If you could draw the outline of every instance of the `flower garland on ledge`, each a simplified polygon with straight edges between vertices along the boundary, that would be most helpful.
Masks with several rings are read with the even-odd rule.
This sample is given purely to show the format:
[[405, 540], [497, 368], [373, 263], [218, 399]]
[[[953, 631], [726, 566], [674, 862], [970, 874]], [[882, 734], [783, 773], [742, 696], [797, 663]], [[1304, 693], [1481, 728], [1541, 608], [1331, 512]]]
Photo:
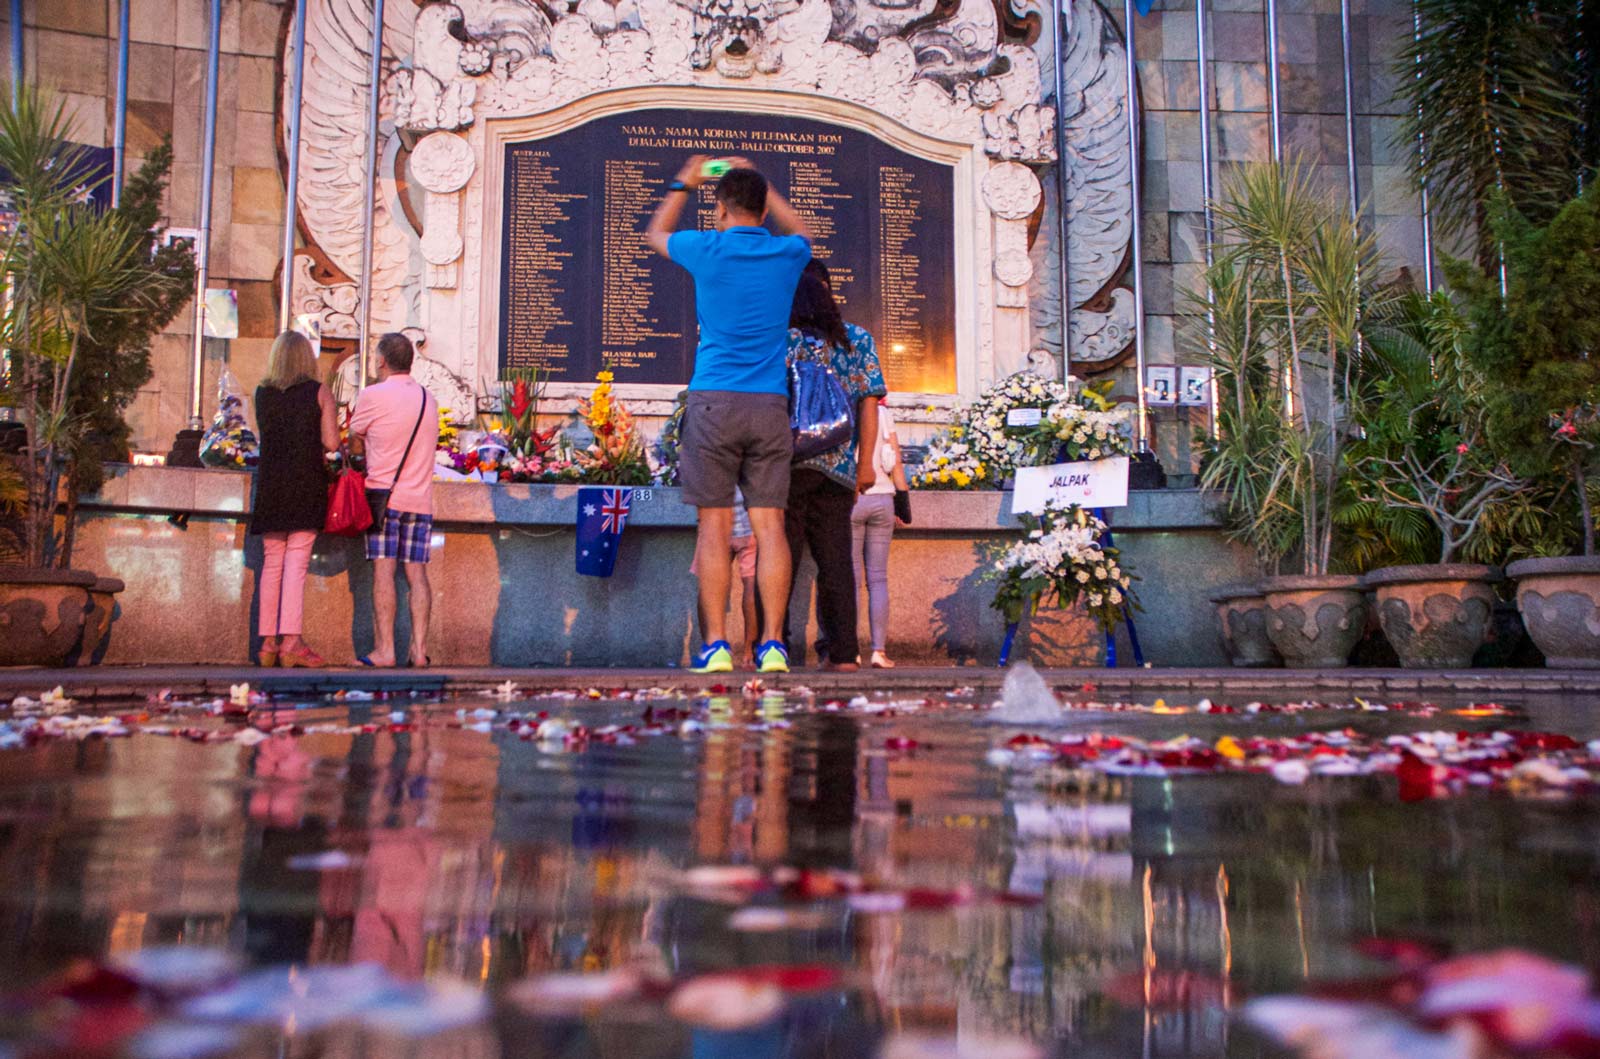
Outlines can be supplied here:
[[[653, 481], [653, 473], [638, 423], [613, 393], [614, 374], [608, 370], [598, 373], [594, 392], [578, 401], [576, 420], [567, 431], [557, 424], [540, 430], [537, 419], [546, 381], [538, 368], [514, 370], [500, 385], [500, 415], [484, 419], [485, 430], [474, 446], [466, 447], [450, 410], [441, 408], [435, 476], [451, 481], [466, 478], [507, 483], [646, 485]], [[573, 436], [578, 426], [586, 428], [587, 437]]]
[[[1108, 396], [1113, 385], [1111, 379], [1073, 389], [1025, 370], [998, 382], [957, 414], [958, 423], [933, 438], [911, 481], [915, 489], [968, 489], [1001, 488], [1018, 468], [1067, 461], [1092, 460], [1132, 454], [1131, 420], [1127, 410], [1112, 404]], [[1008, 427], [1008, 415], [1016, 409], [1038, 409], [1039, 423], [1026, 427]]]
[[1125, 606], [1138, 609], [1130, 588], [1134, 577], [1121, 560], [1119, 550], [1102, 544], [1107, 525], [1078, 506], [1049, 505], [1041, 516], [1021, 515], [1025, 536], [1006, 550], [996, 562], [991, 577], [999, 582], [991, 607], [1002, 612], [1009, 623], [1016, 623], [1048, 602], [1061, 609], [1080, 601], [1103, 630], [1111, 631], [1125, 619]]

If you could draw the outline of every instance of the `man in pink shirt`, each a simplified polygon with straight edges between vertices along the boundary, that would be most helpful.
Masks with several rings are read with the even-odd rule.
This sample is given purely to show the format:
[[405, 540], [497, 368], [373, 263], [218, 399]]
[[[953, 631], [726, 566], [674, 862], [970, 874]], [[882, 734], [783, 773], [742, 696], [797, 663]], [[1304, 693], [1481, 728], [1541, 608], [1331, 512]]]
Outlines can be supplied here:
[[[349, 426], [353, 448], [366, 454], [368, 494], [374, 509], [374, 524], [366, 539], [366, 555], [374, 564], [374, 649], [358, 661], [369, 666], [392, 667], [397, 664], [395, 637], [397, 564], [403, 568], [409, 588], [411, 624], [410, 665], [427, 667], [426, 640], [431, 608], [431, 587], [427, 572], [432, 536], [432, 481], [437, 441], [438, 408], [435, 398], [409, 375], [414, 356], [413, 344], [403, 333], [385, 333], [378, 341], [378, 382], [365, 388], [355, 403]], [[385, 506], [374, 493], [388, 493]]]

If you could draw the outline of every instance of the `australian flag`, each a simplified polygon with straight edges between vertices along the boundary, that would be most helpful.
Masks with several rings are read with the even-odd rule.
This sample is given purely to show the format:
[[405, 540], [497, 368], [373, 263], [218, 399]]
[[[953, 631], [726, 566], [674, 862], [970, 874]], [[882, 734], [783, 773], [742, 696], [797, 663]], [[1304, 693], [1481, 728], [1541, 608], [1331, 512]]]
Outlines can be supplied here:
[[622, 534], [631, 510], [633, 490], [627, 487], [608, 487], [584, 486], [579, 488], [576, 528], [576, 572], [581, 575], [609, 578], [613, 572]]

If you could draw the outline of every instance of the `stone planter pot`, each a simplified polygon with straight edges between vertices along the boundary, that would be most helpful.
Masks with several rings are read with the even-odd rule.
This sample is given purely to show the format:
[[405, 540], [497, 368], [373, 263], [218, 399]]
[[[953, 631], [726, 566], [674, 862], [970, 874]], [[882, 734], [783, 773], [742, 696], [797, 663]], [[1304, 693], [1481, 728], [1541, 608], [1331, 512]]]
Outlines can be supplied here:
[[1352, 575], [1326, 575], [1322, 576], [1292, 576], [1268, 578], [1261, 583], [1267, 610], [1267, 634], [1289, 668], [1337, 668], [1346, 666], [1352, 651], [1363, 635], [1368, 609], [1360, 578]]
[[0, 565], [0, 666], [61, 666], [80, 640], [89, 608], [89, 590], [96, 580], [92, 573], [38, 568], [18, 565]]
[[1267, 613], [1265, 599], [1258, 584], [1249, 583], [1226, 587], [1211, 594], [1209, 598], [1215, 605], [1224, 649], [1233, 666], [1255, 668], [1280, 665], [1281, 661], [1267, 634]]
[[1376, 593], [1377, 614], [1385, 636], [1396, 652], [1402, 667], [1411, 669], [1468, 667], [1491, 630], [1495, 600], [1492, 583], [1500, 578], [1492, 567], [1474, 564], [1420, 564], [1384, 568], [1367, 573], [1364, 583]]
[[1529, 635], [1544, 654], [1547, 666], [1554, 668], [1600, 668], [1600, 555], [1521, 560], [1509, 565], [1506, 573], [1517, 581], [1517, 603]]
[[121, 580], [113, 578], [98, 578], [89, 589], [89, 610], [85, 618], [83, 634], [77, 647], [68, 660], [74, 666], [96, 664], [101, 656], [108, 640], [115, 612], [115, 596], [124, 590], [125, 586]]

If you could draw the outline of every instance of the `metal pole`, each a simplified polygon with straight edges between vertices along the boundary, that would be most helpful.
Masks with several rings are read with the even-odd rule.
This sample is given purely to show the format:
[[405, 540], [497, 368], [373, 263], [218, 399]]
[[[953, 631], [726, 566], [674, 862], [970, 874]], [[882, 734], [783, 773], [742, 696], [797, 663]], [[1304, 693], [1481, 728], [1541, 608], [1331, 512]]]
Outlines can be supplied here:
[[1349, 208], [1352, 221], [1359, 221], [1360, 204], [1356, 156], [1355, 121], [1353, 98], [1352, 49], [1351, 15], [1350, 0], [1341, 0], [1341, 31], [1345, 130]]
[[1126, 97], [1132, 214], [1131, 251], [1135, 308], [1134, 335], [1137, 405], [1136, 442], [1138, 452], [1148, 451], [1147, 402], [1145, 368], [1144, 292], [1142, 258], [1142, 192], [1140, 138], [1136, 59], [1136, 15], [1134, 0], [1124, 0], [1126, 50]]
[[372, 284], [371, 279], [374, 235], [373, 231], [381, 85], [381, 67], [384, 20], [384, 0], [374, 0], [373, 27], [372, 33], [365, 169], [362, 257], [362, 272], [360, 281], [359, 332], [357, 383], [358, 394], [363, 390], [367, 376]]
[[286, 204], [282, 246], [282, 270], [279, 321], [278, 331], [289, 330], [292, 313], [293, 266], [297, 221], [297, 200], [306, 18], [307, 0], [296, 0], [295, 21], [292, 36], [292, 56], [289, 67], [290, 79], [287, 102], [286, 150], [287, 156]]
[[120, 206], [126, 167], [126, 125], [128, 94], [129, 39], [129, 22], [130, 0], [120, 0], [118, 20], [118, 58], [113, 127], [113, 180], [111, 188], [111, 202], [113, 207]]
[[23, 0], [11, 0], [10, 6], [11, 50], [11, 87], [12, 101], [14, 108], [19, 100], [20, 86], [24, 78], [24, 53]]
[[[1214, 265], [1215, 230], [1213, 204], [1215, 198], [1211, 153], [1211, 97], [1206, 6], [1207, 0], [1196, 0], [1197, 67], [1198, 107], [1202, 177], [1204, 236], [1203, 256], [1206, 268], [1207, 326], [1207, 346], [1215, 355], [1215, 292], [1211, 283], [1211, 271]], [[1209, 391], [1209, 424], [1211, 437], [1217, 437], [1218, 401], [1218, 388], [1214, 363]]]
[[1058, 289], [1063, 360], [1063, 382], [1071, 376], [1072, 355], [1070, 329], [1071, 310], [1068, 199], [1068, 151], [1064, 107], [1066, 98], [1064, 62], [1067, 29], [1062, 17], [1062, 0], [1050, 0], [1056, 110], [1055, 138], [1057, 153], [1056, 175], [1058, 204], [1057, 215]]
[[[1423, 264], [1425, 290], [1430, 293], [1434, 290], [1433, 236], [1427, 172], [1428, 160], [1426, 135], [1421, 128], [1423, 117], [1422, 110], [1419, 103], [1417, 114], [1419, 120], [1418, 147], [1420, 182], [1420, 202], [1424, 259]], [[1412, 0], [1413, 14], [1413, 42], [1421, 41], [1421, 20], [1418, 0]], [[1421, 80], [1421, 54], [1416, 57], [1416, 79]]]
[[220, 26], [223, 0], [211, 0], [201, 166], [201, 194], [198, 238], [197, 242], [190, 411], [191, 429], [202, 429], [202, 390], [204, 382], [204, 345], [205, 295], [208, 281], [210, 240], [220, 53]]
[[1277, 0], [1266, 0], [1266, 35], [1270, 114], [1270, 137], [1272, 160], [1280, 165], [1283, 160], [1281, 130], [1281, 106], [1278, 47]]

